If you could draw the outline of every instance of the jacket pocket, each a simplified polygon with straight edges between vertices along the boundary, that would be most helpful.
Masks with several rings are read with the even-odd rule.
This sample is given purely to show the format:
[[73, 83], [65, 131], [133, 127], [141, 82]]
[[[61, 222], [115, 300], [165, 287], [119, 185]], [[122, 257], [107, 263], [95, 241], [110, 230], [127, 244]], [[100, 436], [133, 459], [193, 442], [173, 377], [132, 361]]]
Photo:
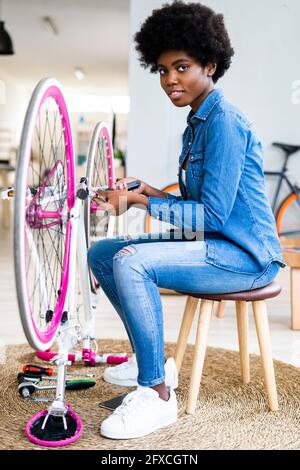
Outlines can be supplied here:
[[188, 165], [188, 169], [191, 177], [192, 178], [200, 179], [203, 175], [203, 167], [205, 151], [203, 149], [202, 151], [190, 152]]

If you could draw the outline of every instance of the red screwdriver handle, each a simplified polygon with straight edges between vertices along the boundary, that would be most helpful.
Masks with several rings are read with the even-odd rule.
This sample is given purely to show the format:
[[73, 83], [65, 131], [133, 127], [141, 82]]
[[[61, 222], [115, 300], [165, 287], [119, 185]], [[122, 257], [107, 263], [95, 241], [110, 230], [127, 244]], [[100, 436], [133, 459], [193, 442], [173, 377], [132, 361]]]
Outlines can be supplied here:
[[24, 365], [22, 369], [24, 373], [39, 374], [44, 374], [50, 376], [52, 376], [53, 372], [53, 369], [51, 368], [46, 368], [39, 366], [34, 365], [30, 365], [26, 364], [28, 365]]

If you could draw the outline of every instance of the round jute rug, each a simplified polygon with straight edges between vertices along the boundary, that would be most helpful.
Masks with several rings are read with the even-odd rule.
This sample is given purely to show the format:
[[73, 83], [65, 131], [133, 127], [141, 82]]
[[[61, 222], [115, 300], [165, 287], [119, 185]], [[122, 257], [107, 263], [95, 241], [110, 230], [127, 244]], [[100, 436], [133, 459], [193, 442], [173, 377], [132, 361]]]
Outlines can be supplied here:
[[[99, 425], [111, 412], [98, 407], [99, 402], [132, 390], [105, 383], [102, 378], [104, 364], [94, 368], [72, 366], [72, 371], [96, 372], [97, 376], [97, 385], [89, 390], [67, 392], [67, 400], [72, 403], [74, 410], [80, 415], [84, 425], [84, 431], [82, 437], [70, 446], [60, 449], [118, 449], [171, 450], [220, 449], [300, 449], [300, 371], [295, 367], [276, 361], [275, 366], [280, 406], [279, 412], [269, 412], [267, 406], [260, 357], [251, 356], [251, 383], [247, 385], [241, 383], [239, 367], [239, 356], [237, 352], [214, 348], [208, 348], [197, 408], [194, 415], [184, 414], [187, 396], [193, 347], [188, 346], [180, 376], [180, 381], [177, 393], [179, 408], [179, 419], [174, 425], [138, 439], [119, 441], [111, 440], [101, 437], [99, 431]], [[27, 345], [7, 347], [5, 364], [1, 364], [0, 373], [1, 386], [0, 391], [0, 449], [27, 449], [40, 448], [28, 442], [24, 431], [26, 423], [33, 414], [47, 407], [47, 404], [33, 404], [25, 402], [18, 394], [16, 376], [17, 372], [21, 371], [21, 365], [27, 363], [38, 363], [32, 351]], [[127, 341], [100, 340], [99, 345], [100, 352], [130, 352]], [[166, 343], [166, 357], [173, 355], [174, 345]]]

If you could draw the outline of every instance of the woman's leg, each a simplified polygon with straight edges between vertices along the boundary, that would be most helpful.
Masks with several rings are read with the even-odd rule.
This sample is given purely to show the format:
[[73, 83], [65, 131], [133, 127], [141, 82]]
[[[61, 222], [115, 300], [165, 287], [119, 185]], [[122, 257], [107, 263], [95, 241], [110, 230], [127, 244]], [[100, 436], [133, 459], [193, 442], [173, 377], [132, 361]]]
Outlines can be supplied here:
[[215, 293], [220, 292], [231, 292], [251, 289], [256, 276], [255, 274], [238, 274], [218, 268], [206, 263], [206, 243], [201, 241], [189, 242], [179, 242], [174, 241], [165, 243], [129, 244], [115, 255], [113, 261], [113, 272], [121, 309], [130, 330], [137, 358], [139, 374], [137, 383], [142, 386], [154, 388], [164, 382], [164, 347], [162, 306], [158, 286], [178, 291]]
[[119, 315], [124, 325], [132, 347], [133, 349], [133, 345], [129, 329], [128, 328], [126, 318], [123, 314], [116, 289], [113, 273], [113, 257], [118, 251], [133, 240], [127, 241], [125, 237], [117, 237], [115, 238], [110, 238], [102, 240], [94, 244], [88, 251], [88, 264], [102, 289]]
[[113, 271], [113, 259], [116, 253], [125, 247], [132, 244], [139, 244], [169, 241], [179, 236], [175, 232], [171, 232], [168, 234], [142, 234], [138, 237], [124, 236], [104, 239], [94, 244], [88, 251], [88, 263], [101, 287], [120, 317], [124, 325], [134, 352], [134, 348], [129, 328], [128, 327], [126, 318], [122, 311], [114, 278]]

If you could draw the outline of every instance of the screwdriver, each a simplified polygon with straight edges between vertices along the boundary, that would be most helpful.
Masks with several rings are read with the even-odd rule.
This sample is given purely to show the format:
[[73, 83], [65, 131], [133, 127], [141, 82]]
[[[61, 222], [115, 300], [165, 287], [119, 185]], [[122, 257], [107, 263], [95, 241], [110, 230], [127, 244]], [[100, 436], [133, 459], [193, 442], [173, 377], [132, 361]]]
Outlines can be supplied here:
[[[53, 375], [53, 368], [46, 368], [36, 365], [31, 365], [25, 364], [22, 369], [24, 373], [37, 374], [41, 374], [51, 376]], [[78, 373], [67, 373], [67, 375], [81, 376], [88, 377], [95, 377], [95, 374], [90, 374], [82, 373], [84, 374]]]
[[53, 369], [51, 368], [46, 368], [39, 366], [34, 365], [30, 365], [26, 364], [28, 365], [24, 365], [22, 369], [24, 373], [38, 374], [42, 374], [50, 376], [52, 376], [53, 372]]
[[52, 381], [56, 381], [57, 379], [57, 377], [53, 376], [54, 377], [45, 376], [41, 374], [37, 374], [20, 372], [21, 373], [18, 373], [17, 377], [19, 384], [22, 379], [23, 379], [26, 381], [34, 382], [38, 383], [42, 380]]

